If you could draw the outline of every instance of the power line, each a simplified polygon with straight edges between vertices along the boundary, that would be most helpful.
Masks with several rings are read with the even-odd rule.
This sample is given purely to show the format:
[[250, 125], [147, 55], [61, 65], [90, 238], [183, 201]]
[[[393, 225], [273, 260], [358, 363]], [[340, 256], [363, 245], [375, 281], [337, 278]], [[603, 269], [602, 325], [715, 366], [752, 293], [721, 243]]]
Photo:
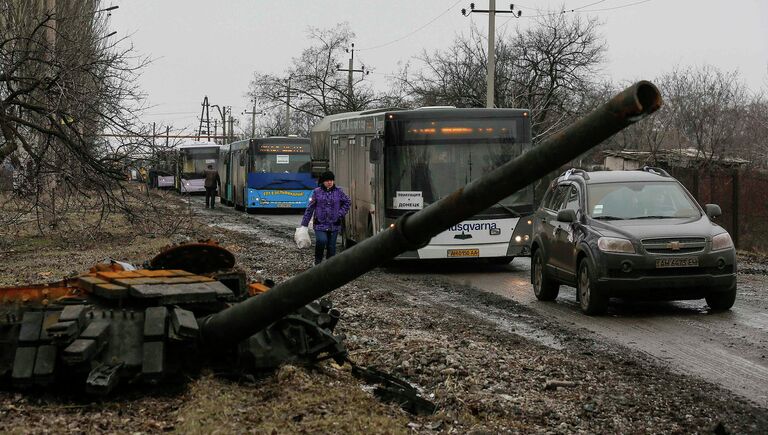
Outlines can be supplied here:
[[145, 115], [151, 116], [168, 115], [182, 115], [195, 114], [198, 112], [194, 111], [186, 111], [182, 112], [155, 112], [157, 113], [149, 112], [143, 114]]
[[[638, 5], [652, 1], [653, 0], [642, 0], [618, 6], [595, 9], [583, 9], [585, 8], [602, 3], [607, 0], [598, 0], [598, 1], [569, 10], [567, 9], [555, 12], [541, 13], [541, 9], [532, 8], [540, 13], [537, 15], [529, 15], [523, 14], [521, 18], [536, 18], [560, 15], [568, 13], [575, 13], [598, 12], [615, 10]], [[509, 18], [500, 26], [499, 26], [497, 30], [503, 29], [513, 18]]]
[[456, 6], [464, 0], [459, 0], [447, 9], [437, 16], [425, 24], [421, 26], [407, 34], [401, 37], [386, 43], [366, 48], [358, 49], [358, 51], [364, 51], [376, 49], [384, 47], [393, 44], [409, 37], [430, 25], [431, 24], [449, 12]]
[[590, 10], [580, 11], [583, 12], [596, 12], [613, 10], [620, 9], [645, 3], [652, 1], [653, 0], [643, 0], [639, 1], [620, 6]]

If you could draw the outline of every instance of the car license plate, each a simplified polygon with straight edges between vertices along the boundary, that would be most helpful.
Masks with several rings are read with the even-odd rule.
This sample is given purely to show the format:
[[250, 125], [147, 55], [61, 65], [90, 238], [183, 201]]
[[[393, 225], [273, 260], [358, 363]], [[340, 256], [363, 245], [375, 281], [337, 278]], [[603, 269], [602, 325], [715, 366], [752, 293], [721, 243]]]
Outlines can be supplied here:
[[656, 259], [656, 268], [662, 268], [685, 267], [697, 267], [699, 264], [698, 257], [678, 257], [676, 258], [662, 258]]
[[447, 250], [447, 257], [479, 257], [479, 249], [451, 249]]

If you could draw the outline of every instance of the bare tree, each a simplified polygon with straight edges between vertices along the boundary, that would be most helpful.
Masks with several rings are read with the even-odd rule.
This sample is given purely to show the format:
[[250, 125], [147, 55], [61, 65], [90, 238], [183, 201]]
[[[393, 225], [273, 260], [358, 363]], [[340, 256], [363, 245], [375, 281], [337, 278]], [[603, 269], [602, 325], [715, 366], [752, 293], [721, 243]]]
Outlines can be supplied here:
[[[621, 149], [626, 150], [645, 151], [649, 152], [647, 163], [653, 165], [657, 164], [661, 150], [668, 148], [674, 143], [676, 133], [672, 111], [671, 107], [665, 102], [661, 108], [648, 118], [647, 122], [634, 124], [613, 137], [605, 141], [599, 148], [604, 149]], [[625, 87], [606, 82], [602, 87], [603, 91], [601, 99], [603, 101]], [[660, 89], [665, 97], [664, 91], [669, 87], [667, 76], [661, 76], [652, 81]]]
[[146, 129], [142, 130], [137, 119], [143, 96], [135, 84], [138, 72], [147, 61], [136, 56], [131, 46], [121, 39], [112, 38], [107, 25], [107, 17], [100, 9], [102, 3], [97, 0], [70, 2], [0, 0], [0, 162], [10, 158], [16, 174], [17, 201], [26, 204], [37, 216], [41, 233], [64, 222], [64, 214], [74, 208], [87, 209], [101, 217], [115, 209], [131, 213], [121, 183], [125, 178], [125, 166], [148, 146]]
[[[544, 14], [529, 30], [519, 31], [512, 35], [500, 35], [496, 44], [495, 102], [498, 107], [523, 107], [531, 110], [535, 139], [546, 136], [559, 128], [584, 106], [582, 99], [592, 86], [600, 81], [596, 76], [604, 55], [605, 45], [598, 33], [599, 23], [595, 18], [584, 19], [578, 15]], [[424, 52], [415, 62], [423, 66], [410, 74], [411, 64], [401, 72], [401, 85], [412, 95], [416, 105], [454, 105], [460, 107], [480, 107], [484, 106], [486, 89], [485, 74], [487, 60], [486, 39], [473, 27], [468, 36], [458, 36], [451, 47], [431, 53]]]
[[250, 84], [249, 96], [256, 99], [269, 114], [271, 121], [279, 120], [279, 113], [285, 113], [286, 104], [291, 112], [291, 123], [300, 134], [305, 134], [307, 126], [326, 115], [341, 112], [363, 110], [377, 103], [380, 99], [366, 83], [362, 75], [354, 74], [352, 93], [348, 88], [347, 75], [339, 72], [338, 67], [346, 67], [346, 51], [355, 35], [346, 22], [330, 29], [309, 28], [309, 37], [314, 43], [291, 61], [291, 66], [281, 75], [256, 73]]
[[768, 134], [768, 101], [763, 93], [751, 96], [747, 104], [741, 110], [739, 128], [733, 149], [734, 155], [742, 157], [748, 160], [751, 166], [763, 169], [768, 169]]
[[699, 158], [709, 162], [720, 159], [733, 149], [737, 140], [743, 119], [743, 111], [748, 101], [748, 93], [737, 72], [725, 72], [711, 66], [678, 68], [661, 78], [666, 86], [665, 97], [671, 116], [674, 120], [675, 131], [677, 135], [677, 147], [682, 148], [692, 147], [697, 150]]

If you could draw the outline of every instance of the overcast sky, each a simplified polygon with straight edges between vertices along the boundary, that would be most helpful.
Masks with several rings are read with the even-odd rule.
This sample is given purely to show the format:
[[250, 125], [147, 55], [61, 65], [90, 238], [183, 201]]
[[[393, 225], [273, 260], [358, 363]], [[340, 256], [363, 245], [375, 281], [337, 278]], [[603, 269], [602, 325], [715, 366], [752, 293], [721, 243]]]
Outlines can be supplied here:
[[[230, 0], [219, 2], [199, 0], [106, 0], [104, 6], [119, 5], [112, 13], [109, 26], [121, 36], [129, 36], [138, 53], [151, 57], [154, 61], [143, 73], [140, 84], [149, 97], [150, 108], [146, 121], [196, 129], [203, 97], [207, 95], [211, 104], [230, 105], [238, 116], [248, 104], [245, 94], [254, 71], [280, 74], [311, 42], [307, 36], [307, 27], [329, 28], [346, 21], [355, 33], [355, 68], [363, 64], [374, 72], [366, 78], [381, 90], [386, 86], [386, 77], [423, 50], [431, 51], [447, 47], [458, 33], [468, 33], [472, 21], [483, 32], [487, 31], [487, 14], [461, 15], [461, 8], [469, 8], [470, 1], [439, 0]], [[597, 17], [602, 21], [601, 31], [608, 45], [604, 74], [615, 81], [651, 79], [675, 66], [711, 64], [727, 71], [738, 70], [746, 84], [753, 90], [768, 90], [768, 0], [740, 0], [728, 2], [705, 0], [527, 0], [514, 6], [524, 14], [521, 19], [510, 19], [508, 14], [497, 16], [496, 28], [510, 33], [515, 25], [525, 29], [533, 23], [533, 15], [562, 8]], [[476, 0], [476, 9], [488, 9], [488, 0]], [[497, 10], [508, 9], [509, 3], [497, 0]]]

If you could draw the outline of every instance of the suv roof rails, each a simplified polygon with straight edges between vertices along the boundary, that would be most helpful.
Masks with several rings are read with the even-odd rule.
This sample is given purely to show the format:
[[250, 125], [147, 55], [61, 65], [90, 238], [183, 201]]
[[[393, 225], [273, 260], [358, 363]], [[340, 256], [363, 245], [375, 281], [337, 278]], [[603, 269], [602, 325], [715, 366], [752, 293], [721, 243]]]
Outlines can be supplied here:
[[566, 180], [571, 176], [569, 175], [577, 174], [581, 176], [586, 180], [590, 179], [588, 172], [582, 169], [578, 168], [571, 168], [563, 173], [559, 178], [559, 179]]
[[665, 177], [671, 177], [669, 173], [663, 169], [662, 168], [645, 165], [641, 168], [638, 169], [638, 170]]

